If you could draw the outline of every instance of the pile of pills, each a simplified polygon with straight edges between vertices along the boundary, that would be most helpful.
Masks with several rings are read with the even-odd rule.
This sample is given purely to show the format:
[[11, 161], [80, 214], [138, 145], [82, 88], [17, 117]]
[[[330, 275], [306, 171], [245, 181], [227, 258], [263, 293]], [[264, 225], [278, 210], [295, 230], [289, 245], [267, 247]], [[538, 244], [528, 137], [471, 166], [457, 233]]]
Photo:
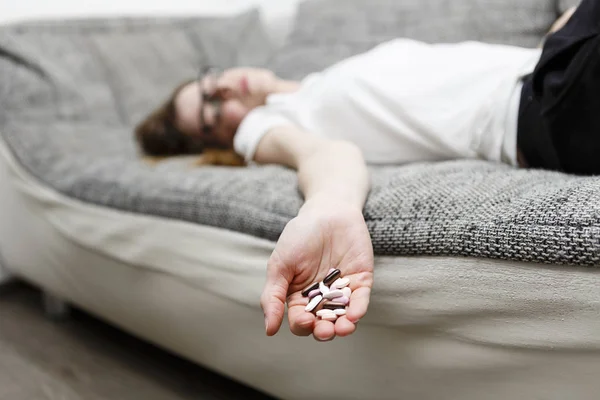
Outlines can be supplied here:
[[314, 283], [306, 288], [301, 292], [302, 296], [310, 298], [308, 304], [304, 309], [308, 312], [312, 312], [322, 319], [335, 322], [339, 316], [345, 315], [352, 291], [348, 286], [351, 281], [347, 278], [342, 278], [340, 269], [331, 269], [323, 281]]

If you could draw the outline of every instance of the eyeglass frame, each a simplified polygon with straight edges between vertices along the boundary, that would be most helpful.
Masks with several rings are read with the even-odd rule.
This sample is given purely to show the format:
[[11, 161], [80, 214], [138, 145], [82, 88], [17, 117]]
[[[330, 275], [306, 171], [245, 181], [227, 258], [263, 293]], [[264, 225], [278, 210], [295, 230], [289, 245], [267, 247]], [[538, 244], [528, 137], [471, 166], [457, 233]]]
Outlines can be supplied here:
[[199, 92], [200, 106], [199, 110], [200, 134], [202, 136], [210, 136], [214, 135], [214, 125], [207, 125], [205, 122], [205, 107], [206, 103], [210, 103], [215, 109], [215, 121], [218, 121], [221, 114], [222, 99], [215, 95], [215, 93], [207, 93], [204, 89], [204, 79], [211, 74], [215, 74], [215, 82], [223, 71], [220, 68], [212, 66], [206, 66], [200, 70], [198, 76]]

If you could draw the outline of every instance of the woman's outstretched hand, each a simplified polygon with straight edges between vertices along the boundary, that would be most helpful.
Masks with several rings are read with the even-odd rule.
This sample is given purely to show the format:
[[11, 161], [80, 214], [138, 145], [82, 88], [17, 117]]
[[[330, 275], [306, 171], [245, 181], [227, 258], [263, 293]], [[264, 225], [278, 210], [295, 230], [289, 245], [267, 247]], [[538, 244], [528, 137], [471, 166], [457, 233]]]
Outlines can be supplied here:
[[[288, 223], [278, 241], [268, 263], [266, 284], [261, 297], [261, 303], [265, 316], [266, 333], [270, 336], [276, 334], [282, 323], [286, 301], [288, 305], [288, 315], [290, 328], [293, 333], [300, 336], [314, 335], [315, 339], [322, 341], [330, 340], [337, 336], [347, 336], [355, 331], [357, 323], [367, 312], [373, 280], [373, 251], [370, 236], [360, 209], [343, 203], [337, 203], [320, 199], [314, 199], [305, 203], [297, 217]], [[350, 279], [350, 286], [352, 293], [346, 315], [339, 318], [334, 322], [317, 319], [313, 313], [304, 311], [309, 299], [299, 293], [308, 285], [322, 280], [331, 268], [340, 268], [342, 276]]]
[[[266, 333], [273, 336], [281, 327], [287, 301], [290, 329], [295, 335], [306, 336], [312, 334], [319, 341], [331, 340], [336, 336], [346, 336], [354, 332], [357, 323], [367, 312], [373, 280], [373, 252], [371, 240], [362, 213], [370, 189], [369, 174], [361, 149], [351, 142], [327, 139], [306, 132], [293, 125], [282, 125], [271, 128], [259, 142], [253, 159], [260, 164], [279, 164], [295, 169], [298, 175], [298, 184], [305, 201], [298, 215], [286, 225], [269, 260], [267, 268], [267, 280], [261, 298], [261, 304], [265, 315]], [[315, 315], [304, 310], [309, 300], [300, 293], [307, 286], [325, 278], [330, 268], [339, 268], [342, 276], [350, 279], [351, 296], [346, 315], [333, 322], [316, 319]]]

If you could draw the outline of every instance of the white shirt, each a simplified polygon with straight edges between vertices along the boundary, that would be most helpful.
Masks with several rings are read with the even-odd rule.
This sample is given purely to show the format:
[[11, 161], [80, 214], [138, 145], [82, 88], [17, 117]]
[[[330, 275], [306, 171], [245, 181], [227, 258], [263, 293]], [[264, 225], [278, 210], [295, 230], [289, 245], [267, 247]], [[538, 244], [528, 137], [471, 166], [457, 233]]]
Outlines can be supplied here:
[[469, 42], [450, 44], [429, 44], [407, 39], [397, 39], [380, 45], [365, 53], [346, 59], [321, 72], [312, 74], [305, 78], [296, 92], [268, 96], [266, 104], [251, 111], [241, 123], [234, 139], [234, 149], [248, 161], [252, 160], [258, 144], [265, 133], [275, 126], [294, 124], [309, 134], [354, 142], [360, 147], [367, 162], [371, 164], [400, 164], [419, 161], [436, 161], [457, 158], [479, 158], [516, 164], [516, 141], [517, 113], [520, 96], [520, 77], [532, 71], [540, 56], [542, 50]]

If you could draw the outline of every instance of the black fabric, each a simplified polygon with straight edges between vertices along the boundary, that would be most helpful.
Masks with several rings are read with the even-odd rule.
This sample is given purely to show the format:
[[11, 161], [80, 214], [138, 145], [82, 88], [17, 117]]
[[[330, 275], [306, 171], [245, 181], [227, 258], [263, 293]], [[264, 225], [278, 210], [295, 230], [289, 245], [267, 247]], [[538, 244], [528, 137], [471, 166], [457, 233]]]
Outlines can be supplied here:
[[525, 77], [521, 95], [519, 114], [517, 138], [517, 145], [522, 154], [527, 167], [548, 169], [561, 171], [562, 168], [554, 145], [541, 120], [541, 104], [534, 96], [533, 91], [531, 75]]
[[574, 174], [591, 175], [600, 175], [600, 0], [583, 0], [569, 22], [561, 29], [547, 38], [540, 60], [533, 73], [524, 80], [519, 116], [518, 145], [529, 167], [552, 169]]

